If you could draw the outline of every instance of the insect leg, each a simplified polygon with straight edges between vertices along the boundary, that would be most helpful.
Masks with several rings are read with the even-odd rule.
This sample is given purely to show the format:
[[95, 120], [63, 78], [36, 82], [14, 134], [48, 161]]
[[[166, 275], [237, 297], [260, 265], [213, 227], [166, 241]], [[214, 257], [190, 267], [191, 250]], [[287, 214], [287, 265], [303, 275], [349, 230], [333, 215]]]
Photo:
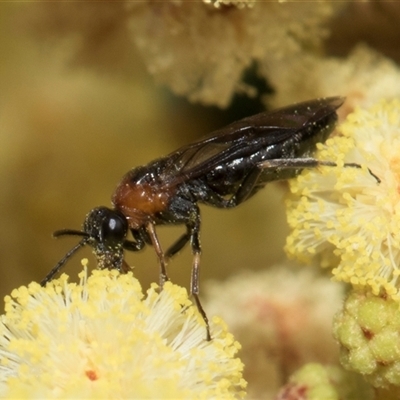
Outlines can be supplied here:
[[200, 282], [200, 262], [201, 248], [199, 235], [200, 233], [200, 212], [197, 205], [193, 210], [190, 223], [187, 224], [188, 232], [190, 232], [190, 236], [193, 258], [193, 262], [191, 274], [190, 293], [206, 325], [207, 339], [209, 342], [211, 339], [210, 328], [208, 318], [201, 304], [199, 296], [200, 288], [199, 286]]
[[189, 228], [187, 228], [187, 232], [182, 235], [176, 242], [169, 247], [165, 254], [165, 258], [168, 260], [181, 250], [189, 241], [191, 237], [191, 233]]
[[256, 164], [245, 177], [239, 187], [236, 191], [230, 198], [226, 198], [214, 191], [214, 189], [208, 186], [204, 183], [202, 188], [207, 194], [205, 198], [199, 197], [199, 201], [212, 206], [220, 208], [231, 208], [236, 206], [251, 197], [256, 192], [255, 188], [258, 183], [260, 175], [263, 169]]
[[165, 282], [170, 280], [169, 279], [166, 270], [166, 264], [165, 257], [155, 230], [154, 224], [153, 224], [149, 222], [146, 226], [147, 234], [148, 232], [152, 244], [158, 257], [160, 269], [160, 288], [162, 289]]
[[131, 251], [139, 251], [143, 249], [146, 243], [145, 244], [145, 239], [141, 231], [133, 230], [132, 228], [131, 233], [135, 240], [134, 241], [128, 240], [124, 240], [123, 244], [123, 248], [126, 250]]
[[245, 201], [256, 193], [261, 173], [266, 170], [270, 169], [272, 173], [270, 178], [267, 180], [276, 180], [286, 178], [292, 176], [284, 176], [277, 171], [278, 170], [294, 170], [309, 167], [315, 167], [321, 165], [337, 166], [335, 163], [327, 161], [321, 161], [311, 158], [290, 158], [288, 159], [274, 159], [268, 160], [257, 165], [251, 170], [243, 180], [236, 192], [227, 202], [226, 207], [234, 207]]
[[[286, 159], [275, 159], [267, 160], [257, 165], [263, 169], [277, 169], [275, 168], [283, 169], [292, 169], [294, 170], [298, 168], [315, 168], [321, 166], [330, 166], [335, 167], [338, 165], [334, 162], [330, 161], [318, 160], [314, 158], [290, 158]], [[358, 168], [362, 168], [361, 164], [353, 163], [343, 163], [344, 167]], [[370, 175], [379, 183], [381, 182], [380, 178], [376, 175], [368, 168]]]
[[129, 264], [124, 260], [122, 260], [121, 266], [120, 268], [121, 272], [125, 274], [133, 270], [133, 268], [129, 266]]
[[[260, 184], [264, 184], [270, 181], [286, 179], [294, 177], [298, 171], [304, 168], [315, 168], [321, 166], [337, 166], [336, 162], [319, 160], [312, 158], [288, 158], [286, 159], [270, 159], [256, 165], [247, 175], [243, 180], [236, 192], [229, 200], [225, 200], [226, 203], [221, 202], [220, 204], [213, 199], [212, 204], [215, 206], [221, 206], [227, 208], [235, 207], [255, 194], [259, 188]], [[354, 168], [361, 168], [361, 165], [356, 163], [345, 163], [344, 166]], [[380, 183], [380, 179], [368, 168], [369, 173], [376, 179], [377, 183]], [[260, 177], [263, 171], [271, 171], [266, 179], [264, 175], [261, 179]]]
[[[136, 241], [126, 240], [123, 243], [123, 247], [125, 250], [132, 251], [140, 251], [145, 246], [145, 242], [139, 234], [135, 231], [133, 231], [132, 234], [134, 237]], [[132, 269], [127, 262], [123, 258], [120, 269], [124, 273], [126, 273], [132, 270]]]
[[260, 176], [262, 170], [259, 166], [255, 166], [251, 171], [245, 178], [242, 182], [235, 194], [229, 199], [228, 203], [228, 207], [235, 207], [249, 198], [256, 193], [255, 188]]
[[[277, 169], [275, 168], [284, 169], [309, 168], [314, 168], [320, 166], [337, 166], [336, 162], [318, 160], [314, 158], [283, 158], [279, 159], [273, 159], [267, 160], [257, 165], [263, 169]], [[357, 164], [351, 164], [351, 166], [360, 168], [361, 166]]]

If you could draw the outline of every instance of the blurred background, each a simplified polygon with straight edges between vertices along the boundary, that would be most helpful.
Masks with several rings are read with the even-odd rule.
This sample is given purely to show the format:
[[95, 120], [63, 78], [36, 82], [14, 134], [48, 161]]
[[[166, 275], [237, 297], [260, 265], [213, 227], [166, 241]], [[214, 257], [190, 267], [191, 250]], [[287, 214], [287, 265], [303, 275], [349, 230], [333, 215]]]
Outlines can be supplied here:
[[[129, 9], [122, 3], [11, 3], [0, 4], [0, 239], [0, 292], [1, 298], [15, 287], [40, 280], [76, 242], [76, 238], [52, 239], [51, 232], [64, 228], [79, 229], [87, 212], [97, 205], [110, 205], [111, 194], [123, 175], [131, 168], [148, 162], [233, 121], [265, 109], [271, 102], [276, 87], [265, 75], [259, 74], [251, 61], [243, 64], [239, 81], [253, 90], [238, 90], [221, 103], [206, 100], [189, 102], [178, 90], [171, 90], [152, 70], [148, 55], [139, 45], [147, 42], [133, 37], [140, 24], [134, 26], [135, 8]], [[202, 206], [202, 280], [209, 278], [223, 279], [241, 268], [264, 269], [284, 258], [283, 247], [287, 230], [283, 204], [285, 184], [270, 184], [255, 197], [236, 209], [227, 211]], [[332, 33], [324, 38], [325, 55], [345, 56], [355, 44], [364, 41], [394, 60], [399, 60], [398, 37], [399, 6], [368, 3], [364, 5], [346, 5], [330, 14], [329, 24], [321, 24]], [[158, 281], [157, 261], [153, 250], [149, 248], [140, 253], [127, 255], [127, 260], [146, 288], [151, 281]], [[191, 256], [188, 247], [169, 264], [171, 280], [189, 287]], [[65, 270], [74, 280], [82, 257], [88, 257], [93, 268], [95, 264], [89, 249], [84, 249], [69, 262]], [[160, 227], [159, 232], [164, 249], [180, 235], [184, 227]], [[292, 13], [291, 18], [300, 21], [304, 18], [300, 4]], [[239, 11], [227, 8], [219, 12], [236, 19]]]
[[[0, 113], [0, 174], [1, 184], [0, 207], [1, 222], [0, 239], [0, 292], [2, 297], [17, 286], [41, 280], [52, 267], [76, 242], [76, 238], [52, 239], [52, 231], [64, 228], [79, 229], [87, 212], [97, 205], [110, 205], [111, 194], [121, 178], [131, 168], [146, 163], [238, 118], [233, 111], [191, 104], [183, 98], [175, 96], [166, 88], [155, 84], [133, 46], [127, 42], [125, 26], [98, 26], [86, 48], [87, 52], [71, 61], [71, 53], [77, 46], [73, 38], [56, 35], [48, 25], [47, 34], [41, 23], [49, 23], [47, 11], [62, 20], [62, 10], [49, 10], [37, 4], [3, 4], [1, 8]], [[281, 206], [281, 190], [269, 189], [243, 207], [228, 212], [203, 207], [202, 243], [203, 247], [202, 276], [222, 277], [243, 266], [264, 265], [278, 259], [282, 253], [284, 222], [283, 208], [278, 214], [274, 209]], [[141, 253], [126, 255], [146, 288], [150, 281], [158, 281], [158, 269], [154, 251], [149, 247]], [[191, 266], [190, 250], [186, 249], [170, 263], [170, 276], [175, 281], [188, 286]], [[80, 267], [80, 258], [87, 255], [93, 268], [95, 263], [88, 248], [73, 258], [65, 271], [74, 279]], [[163, 227], [158, 230], [165, 249], [185, 228]], [[253, 101], [242, 104], [250, 110], [241, 110], [241, 116], [259, 111], [260, 103]]]

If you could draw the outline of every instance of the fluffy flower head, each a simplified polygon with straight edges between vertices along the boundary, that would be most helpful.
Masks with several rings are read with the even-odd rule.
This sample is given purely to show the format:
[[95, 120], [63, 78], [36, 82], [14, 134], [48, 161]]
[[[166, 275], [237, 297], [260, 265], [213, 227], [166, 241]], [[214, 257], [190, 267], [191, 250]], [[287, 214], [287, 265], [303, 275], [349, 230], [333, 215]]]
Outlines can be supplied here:
[[289, 374], [307, 362], [314, 361], [325, 363], [337, 362], [338, 356], [337, 346], [331, 334], [333, 316], [342, 300], [342, 287], [317, 274], [317, 269], [300, 269], [287, 263], [283, 263], [267, 270], [256, 272], [245, 271], [222, 282], [208, 283], [209, 300], [206, 306], [207, 311], [221, 316], [228, 324], [231, 330], [242, 345], [241, 357], [245, 365], [244, 376], [248, 383], [248, 396], [253, 399], [271, 399]]
[[[395, 300], [400, 301], [400, 134], [400, 101], [394, 100], [390, 102], [382, 101], [368, 110], [359, 109], [349, 115], [347, 119], [339, 128], [341, 135], [331, 138], [324, 145], [320, 145], [316, 158], [335, 161], [339, 167], [322, 167], [318, 169], [305, 171], [299, 178], [291, 182], [291, 195], [287, 202], [288, 208], [288, 220], [292, 230], [287, 240], [286, 250], [290, 256], [309, 261], [315, 257], [324, 266], [332, 266], [334, 275], [337, 280], [348, 282], [354, 285], [370, 287], [375, 295], [382, 291]], [[343, 167], [343, 163], [358, 163], [362, 168]]]
[[186, 290], [167, 282], [160, 294], [155, 286], [151, 287], [144, 298], [138, 281], [131, 274], [121, 275], [116, 271], [97, 270], [88, 278], [83, 273], [79, 284], [68, 283], [66, 274], [42, 288], [36, 283], [14, 290], [11, 296], [6, 296], [6, 312], [0, 319], [0, 398], [191, 398], [195, 399], [224, 398], [242, 398], [245, 384], [241, 375], [242, 363], [234, 357], [239, 347], [220, 320], [214, 319], [211, 324], [212, 340], [207, 342], [204, 322], [188, 299]]
[[281, 60], [284, 55], [288, 64], [303, 56], [304, 52], [319, 52], [323, 38], [326, 34], [326, 24], [330, 17], [343, 7], [340, 2], [322, 1], [309, 3], [301, 1], [284, 4], [280, 1], [223, 0], [186, 1], [176, 0], [160, 1], [126, 2], [129, 12], [129, 26], [132, 37], [149, 71], [159, 83], [166, 84], [174, 93], [185, 96], [192, 101], [226, 108], [235, 93], [253, 96], [257, 94], [256, 88], [243, 82], [242, 78], [245, 71], [255, 62], [262, 67], [262, 75], [269, 76], [268, 66], [272, 60]]

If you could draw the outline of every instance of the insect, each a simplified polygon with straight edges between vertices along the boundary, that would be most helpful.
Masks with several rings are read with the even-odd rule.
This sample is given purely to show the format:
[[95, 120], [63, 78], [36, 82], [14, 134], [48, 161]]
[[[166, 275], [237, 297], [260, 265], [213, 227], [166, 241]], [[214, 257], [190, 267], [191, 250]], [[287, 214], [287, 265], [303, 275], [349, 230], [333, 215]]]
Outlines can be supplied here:
[[[123, 177], [112, 196], [113, 208], [96, 207], [87, 214], [82, 231], [66, 229], [54, 232], [54, 236], [73, 235], [82, 237], [78, 244], [71, 249], [48, 274], [40, 284], [46, 285], [78, 249], [86, 245], [92, 246], [99, 268], [114, 268], [126, 272], [129, 268], [124, 259], [124, 251], [138, 251], [148, 244], [153, 246], [159, 260], [161, 288], [168, 279], [166, 268], [167, 260], [177, 253], [190, 241], [193, 258], [190, 288], [191, 294], [207, 326], [207, 336], [210, 340], [208, 321], [199, 299], [200, 237], [201, 220], [198, 202], [220, 208], [233, 208], [251, 197], [268, 182], [295, 177], [303, 168], [335, 164], [310, 158], [317, 143], [325, 141], [333, 129], [337, 120], [336, 111], [345, 100], [340, 97], [330, 97], [303, 102], [270, 112], [265, 112], [242, 119], [214, 132], [207, 137], [183, 147], [166, 156], [131, 170]], [[183, 224], [186, 228], [185, 232], [164, 254], [156, 232], [156, 225]], [[128, 233], [133, 237], [129, 240]]]

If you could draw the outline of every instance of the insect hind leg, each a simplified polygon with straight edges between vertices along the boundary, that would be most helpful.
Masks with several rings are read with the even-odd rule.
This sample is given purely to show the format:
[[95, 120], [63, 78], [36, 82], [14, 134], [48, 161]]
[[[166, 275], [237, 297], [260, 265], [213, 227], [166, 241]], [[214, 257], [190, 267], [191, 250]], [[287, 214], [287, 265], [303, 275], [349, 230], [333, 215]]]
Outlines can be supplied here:
[[[325, 166], [338, 167], [337, 163], [330, 161], [320, 160], [313, 158], [290, 158], [286, 159], [273, 159], [265, 161], [257, 165], [262, 169], [269, 169], [274, 170], [278, 168], [281, 170], [295, 170], [307, 168], [316, 168], [320, 166]], [[343, 166], [345, 167], [356, 168], [360, 169], [363, 167], [357, 163], [344, 163]], [[372, 172], [370, 168], [368, 168], [368, 171], [373, 178], [379, 183], [381, 182], [380, 178]]]
[[259, 182], [260, 180], [260, 176], [264, 169], [260, 166], [256, 164], [247, 174], [244, 178], [234, 194], [229, 198], [227, 199], [221, 196], [216, 193], [212, 193], [212, 196], [209, 196], [207, 203], [220, 208], [231, 208], [235, 207], [248, 199], [254, 195], [260, 188]]
[[259, 179], [263, 169], [257, 165], [249, 172], [240, 185], [235, 194], [231, 195], [233, 196], [227, 200], [226, 208], [230, 208], [235, 207], [248, 199], [256, 193], [259, 189], [258, 185]]
[[[289, 158], [285, 159], [271, 159], [258, 164], [251, 170], [242, 182], [236, 192], [222, 207], [231, 208], [240, 204], [255, 194], [261, 186], [271, 181], [293, 178], [301, 169], [308, 168], [316, 168], [320, 166], [326, 166], [337, 167], [337, 163], [330, 161], [318, 160], [314, 158]], [[361, 164], [353, 163], [344, 163], [344, 167], [357, 168], [362, 168]], [[378, 176], [377, 176], [368, 168], [370, 175], [379, 183], [381, 182]], [[261, 177], [263, 171], [271, 172], [265, 177]]]

